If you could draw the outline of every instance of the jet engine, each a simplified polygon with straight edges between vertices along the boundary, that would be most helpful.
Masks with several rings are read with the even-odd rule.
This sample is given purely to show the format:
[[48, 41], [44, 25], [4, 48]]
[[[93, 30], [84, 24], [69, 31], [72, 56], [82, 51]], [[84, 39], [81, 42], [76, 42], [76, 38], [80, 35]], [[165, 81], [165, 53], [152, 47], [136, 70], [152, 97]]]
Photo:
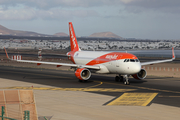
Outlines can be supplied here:
[[140, 80], [141, 80], [145, 79], [147, 74], [145, 69], [141, 69], [139, 73], [133, 75], [132, 74], [133, 78]]
[[89, 70], [85, 68], [78, 68], [75, 72], [75, 76], [80, 80], [87, 80], [91, 77], [91, 73], [90, 70]]

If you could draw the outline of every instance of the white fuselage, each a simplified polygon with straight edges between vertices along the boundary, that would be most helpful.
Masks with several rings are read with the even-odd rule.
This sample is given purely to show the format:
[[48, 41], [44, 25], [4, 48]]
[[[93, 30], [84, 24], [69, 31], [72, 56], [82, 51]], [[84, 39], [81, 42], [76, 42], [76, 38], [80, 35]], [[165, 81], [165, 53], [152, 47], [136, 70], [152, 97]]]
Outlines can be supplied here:
[[[100, 66], [101, 69], [95, 72], [98, 73], [109, 73], [125, 75], [130, 75], [138, 73], [141, 69], [141, 65], [138, 59], [136, 58], [134, 58], [134, 59], [123, 56], [123, 52], [122, 54], [120, 53], [116, 54], [118, 53], [107, 52], [91, 51], [76, 51], [73, 57], [76, 64], [85, 65], [89, 65]], [[127, 62], [125, 62], [125, 58], [126, 59], [130, 60]], [[130, 55], [132, 55], [131, 53]]]

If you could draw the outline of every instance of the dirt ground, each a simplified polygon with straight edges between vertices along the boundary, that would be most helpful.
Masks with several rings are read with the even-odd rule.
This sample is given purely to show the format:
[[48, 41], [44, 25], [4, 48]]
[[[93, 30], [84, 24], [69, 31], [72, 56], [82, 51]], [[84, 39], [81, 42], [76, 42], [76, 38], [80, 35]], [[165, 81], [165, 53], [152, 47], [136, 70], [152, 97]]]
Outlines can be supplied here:
[[180, 77], [180, 64], [178, 63], [160, 63], [162, 64], [149, 65], [141, 67], [143, 68], [147, 71], [147, 75], [159, 76], [168, 77]]

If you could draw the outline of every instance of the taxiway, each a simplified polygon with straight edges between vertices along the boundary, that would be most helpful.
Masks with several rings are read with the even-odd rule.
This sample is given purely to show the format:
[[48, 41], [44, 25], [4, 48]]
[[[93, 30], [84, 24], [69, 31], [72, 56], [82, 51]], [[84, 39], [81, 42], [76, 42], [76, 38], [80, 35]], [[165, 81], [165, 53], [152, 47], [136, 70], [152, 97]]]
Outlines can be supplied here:
[[[69, 119], [110, 119], [108, 118], [115, 119], [146, 119], [146, 117], [153, 119], [177, 119], [180, 117], [179, 113], [180, 107], [180, 78], [166, 77], [148, 76], [145, 80], [141, 81], [130, 78], [131, 85], [125, 85], [120, 82], [115, 82], [113, 75], [101, 75], [93, 74], [91, 78], [88, 82], [84, 83], [80, 83], [74, 75], [73, 71], [53, 69], [36, 68], [20, 67], [6, 66], [0, 65], [0, 89], [34, 89], [34, 92], [37, 104], [37, 110], [40, 116], [48, 116], [52, 117], [52, 120]], [[130, 101], [125, 104], [120, 104], [116, 101], [125, 93], [143, 93], [143, 95], [138, 96], [138, 94], [132, 97], [126, 97], [126, 101]], [[138, 101], [146, 100], [151, 92], [154, 96], [151, 101], [147, 103], [146, 107], [139, 106]], [[118, 103], [114, 105], [108, 104], [112, 102]]]

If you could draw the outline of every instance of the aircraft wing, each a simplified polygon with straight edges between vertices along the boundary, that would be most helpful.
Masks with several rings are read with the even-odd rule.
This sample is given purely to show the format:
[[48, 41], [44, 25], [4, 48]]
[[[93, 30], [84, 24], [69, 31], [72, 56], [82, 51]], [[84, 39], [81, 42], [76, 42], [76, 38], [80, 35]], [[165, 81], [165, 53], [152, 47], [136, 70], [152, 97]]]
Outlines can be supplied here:
[[30, 63], [34, 63], [38, 65], [45, 64], [50, 65], [63, 66], [75, 67], [79, 68], [84, 67], [82, 68], [96, 69], [100, 69], [100, 67], [98, 66], [82, 65], [75, 64], [65, 63], [60, 63], [52, 62], [38, 61], [37, 61], [23, 60], [14, 60], [18, 62]]
[[153, 61], [147, 62], [142, 62], [141, 65], [148, 65], [160, 63], [169, 62], [174, 60], [175, 59], [174, 48], [172, 48], [172, 59], [162, 60]]
[[74, 64], [66, 63], [60, 63], [52, 62], [38, 61], [24, 60], [14, 60], [10, 59], [7, 52], [5, 48], [4, 48], [7, 58], [13, 61], [15, 61], [25, 63], [34, 63], [38, 65], [44, 64], [51, 65], [56, 65], [58, 67], [62, 66], [66, 66], [78, 68], [86, 68], [99, 70], [100, 68], [100, 66], [95, 65], [97, 66], [83, 65]]

